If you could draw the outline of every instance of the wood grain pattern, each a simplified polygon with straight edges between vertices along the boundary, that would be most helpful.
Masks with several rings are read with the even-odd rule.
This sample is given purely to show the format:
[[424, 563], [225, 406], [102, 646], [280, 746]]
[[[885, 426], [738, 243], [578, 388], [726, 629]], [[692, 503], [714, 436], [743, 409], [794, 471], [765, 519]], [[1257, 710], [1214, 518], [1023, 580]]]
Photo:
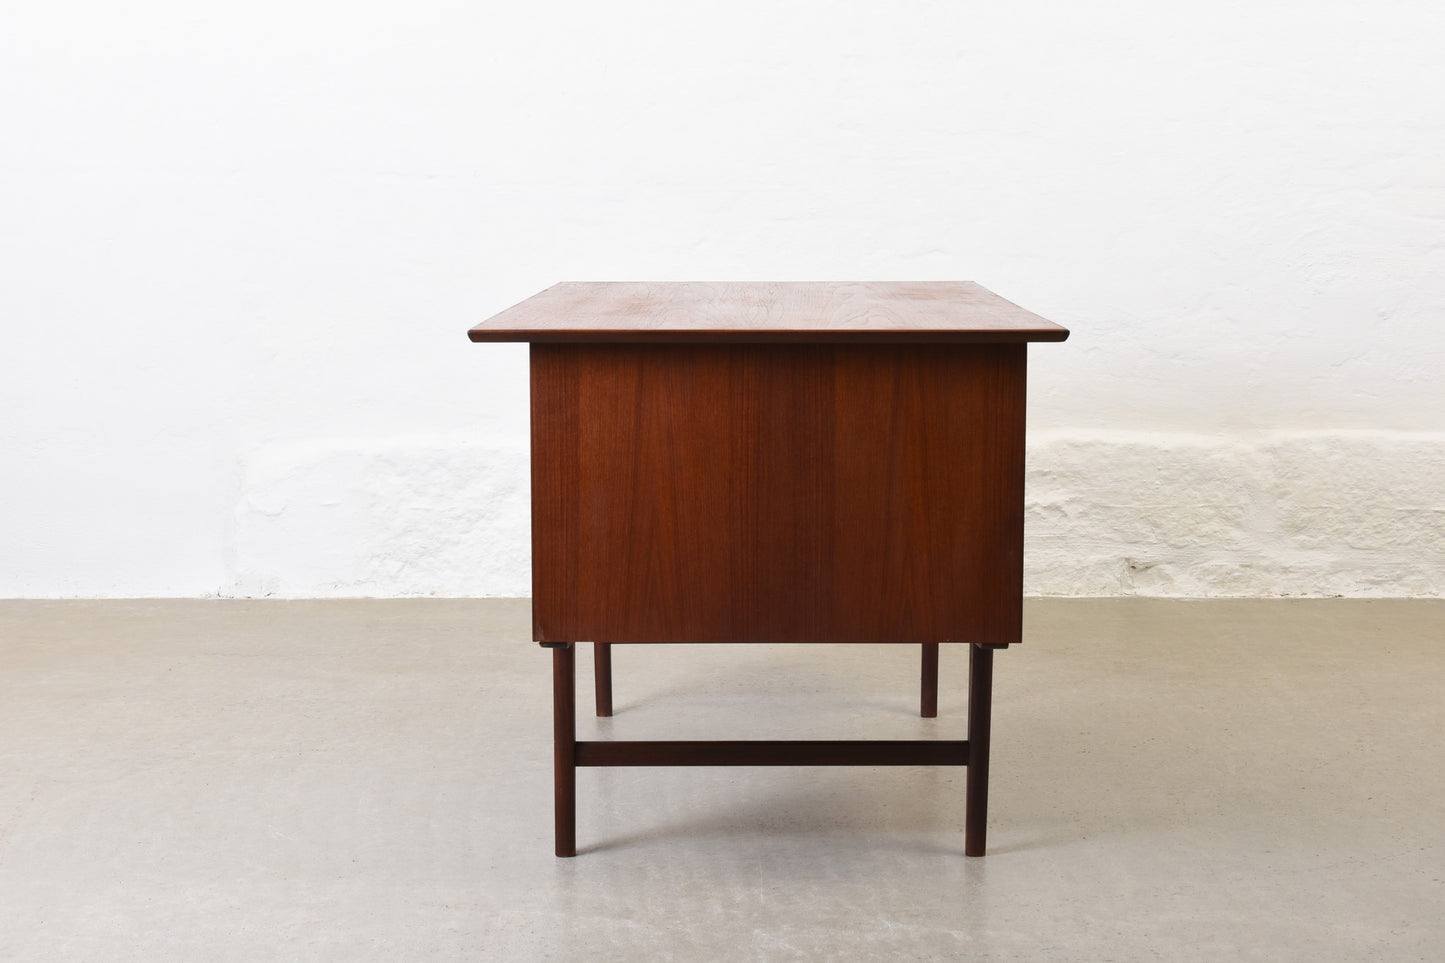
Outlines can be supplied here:
[[532, 362], [534, 637], [539, 641], [646, 642], [944, 642], [1017, 643], [1021, 617], [1025, 344], [845, 345], [533, 344]]
[[573, 282], [557, 284], [471, 329], [472, 341], [751, 342], [1012, 342], [1065, 340], [1069, 332], [971, 282], [657, 282]]

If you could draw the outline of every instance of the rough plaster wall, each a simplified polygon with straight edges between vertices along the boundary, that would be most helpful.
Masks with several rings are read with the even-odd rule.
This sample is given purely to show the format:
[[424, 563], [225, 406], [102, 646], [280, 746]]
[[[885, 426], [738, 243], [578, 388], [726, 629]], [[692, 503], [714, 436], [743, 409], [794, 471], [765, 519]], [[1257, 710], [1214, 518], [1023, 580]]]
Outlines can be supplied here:
[[1437, 87], [1445, 7], [1433, 1], [1202, 4], [1021, 2], [578, 3], [369, 5], [265, 0], [233, 8], [167, 2], [10, 4], [0, 42], [0, 596], [514, 594], [525, 590], [525, 349], [465, 343], [468, 325], [560, 279], [656, 278], [973, 279], [1075, 330], [1072, 340], [1032, 351], [1029, 590], [1044, 593], [1439, 595], [1445, 449], [1445, 123]]
[[[1440, 469], [1445, 433], [1271, 433], [1251, 439], [1132, 432], [1045, 431], [1034, 434], [1028, 454], [1026, 588], [1031, 594], [1199, 596], [1329, 595], [1384, 596], [1445, 594], [1445, 474]], [[353, 596], [384, 584], [390, 594], [444, 595], [529, 593], [526, 451], [516, 446], [489, 446], [461, 437], [294, 447], [269, 451], [250, 470], [238, 522], [237, 592], [248, 595]], [[297, 545], [325, 546], [326, 552], [295, 553]]]
[[1040, 432], [1031, 441], [1027, 490], [1026, 588], [1034, 594], [1194, 596], [1346, 595], [1363, 596], [1439, 595], [1445, 592], [1445, 434], [1365, 432], [1272, 433], [1250, 438], [1123, 432]]
[[339, 597], [377, 594], [377, 586], [385, 586], [385, 594], [460, 596], [530, 594], [530, 507], [527, 488], [528, 451], [516, 443], [489, 444], [468, 434], [445, 437], [362, 440], [279, 446], [264, 451], [248, 467], [237, 517], [235, 593], [246, 596]]

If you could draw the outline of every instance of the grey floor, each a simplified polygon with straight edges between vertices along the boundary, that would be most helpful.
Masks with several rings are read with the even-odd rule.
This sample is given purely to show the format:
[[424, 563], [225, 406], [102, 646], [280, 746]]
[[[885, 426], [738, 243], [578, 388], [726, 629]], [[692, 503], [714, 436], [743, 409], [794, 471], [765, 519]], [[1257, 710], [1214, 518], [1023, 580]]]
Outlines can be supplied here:
[[[601, 960], [610, 959], [1445, 960], [1444, 601], [1248, 601], [1052, 600], [1029, 603], [1025, 644], [997, 655], [989, 856], [962, 857], [963, 769], [611, 769], [580, 772], [579, 858], [551, 856], [549, 655], [530, 642], [526, 601], [336, 601], [0, 602], [0, 960]], [[918, 719], [916, 647], [618, 647], [616, 717], [597, 721], [579, 685], [581, 738], [963, 738], [965, 650], [945, 646], [939, 719]], [[578, 675], [590, 679], [590, 652], [584, 647]]]

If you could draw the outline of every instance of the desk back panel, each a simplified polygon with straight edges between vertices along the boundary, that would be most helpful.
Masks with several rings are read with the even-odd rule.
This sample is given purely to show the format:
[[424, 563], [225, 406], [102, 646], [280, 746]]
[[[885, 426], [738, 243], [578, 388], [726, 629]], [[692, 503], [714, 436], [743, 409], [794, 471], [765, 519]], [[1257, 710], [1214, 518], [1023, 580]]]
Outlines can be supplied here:
[[702, 344], [537, 343], [531, 350], [534, 639], [542, 642], [1019, 642], [1021, 614], [1026, 344]]

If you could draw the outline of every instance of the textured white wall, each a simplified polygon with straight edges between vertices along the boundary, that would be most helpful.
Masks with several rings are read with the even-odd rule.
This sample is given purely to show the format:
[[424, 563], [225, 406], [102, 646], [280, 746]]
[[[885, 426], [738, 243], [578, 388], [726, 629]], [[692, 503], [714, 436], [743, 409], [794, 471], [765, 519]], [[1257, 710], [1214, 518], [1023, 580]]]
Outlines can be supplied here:
[[1032, 350], [1029, 590], [1045, 594], [1442, 594], [1445, 579], [1445, 117], [1438, 95], [1445, 8], [1431, 0], [1202, 4], [954, 3], [508, 3], [321, 4], [294, 1], [235, 4], [9, 4], [0, 22], [0, 596], [519, 594], [527, 592], [524, 348], [467, 344], [469, 324], [559, 279], [972, 279], [1074, 330], [1071, 341]]

